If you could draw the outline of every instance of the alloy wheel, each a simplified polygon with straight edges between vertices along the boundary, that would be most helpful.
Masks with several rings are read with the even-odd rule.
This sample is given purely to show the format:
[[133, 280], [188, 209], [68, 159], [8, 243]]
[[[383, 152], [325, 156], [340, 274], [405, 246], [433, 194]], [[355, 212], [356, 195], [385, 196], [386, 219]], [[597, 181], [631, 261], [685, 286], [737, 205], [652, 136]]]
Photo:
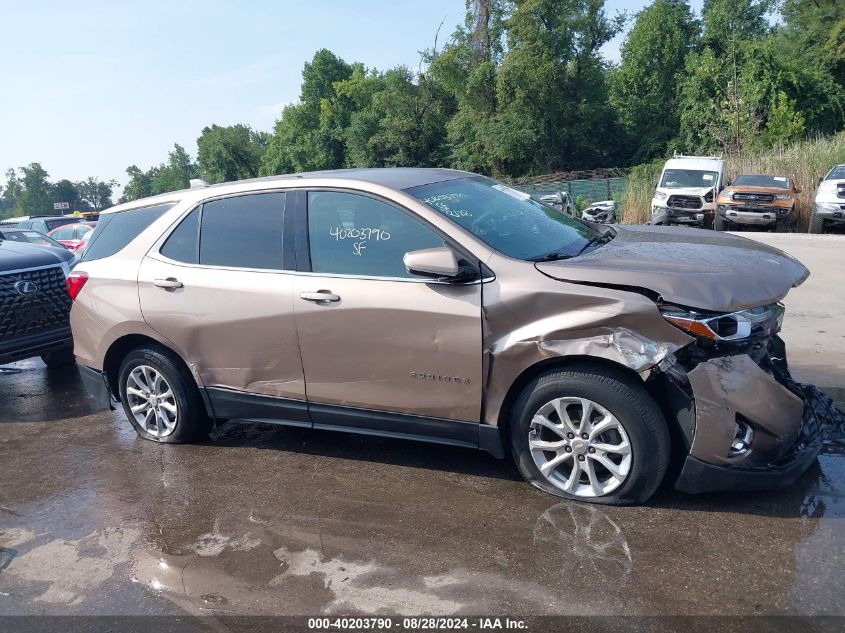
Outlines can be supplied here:
[[168, 436], [175, 430], [178, 419], [178, 409], [174, 392], [165, 378], [157, 369], [147, 365], [141, 365], [134, 368], [129, 374], [126, 381], [126, 391], [127, 403], [132, 414], [139, 426], [150, 435], [156, 438], [162, 438]]
[[590, 399], [574, 397], [555, 398], [541, 407], [533, 417], [529, 429], [528, 446], [533, 459], [540, 472], [550, 483], [567, 493], [579, 497], [600, 497], [611, 493], [624, 483], [631, 471], [632, 451], [628, 435], [622, 423], [604, 407]]

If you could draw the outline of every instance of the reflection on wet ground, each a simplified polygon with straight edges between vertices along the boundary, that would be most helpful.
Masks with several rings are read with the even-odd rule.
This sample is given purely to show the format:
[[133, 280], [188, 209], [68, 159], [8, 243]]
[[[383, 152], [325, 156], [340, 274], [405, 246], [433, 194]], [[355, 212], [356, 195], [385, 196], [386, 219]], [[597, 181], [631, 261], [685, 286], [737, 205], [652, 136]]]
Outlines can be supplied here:
[[845, 614], [841, 591], [845, 577], [845, 447], [831, 444], [810, 471], [790, 490], [755, 494], [725, 494], [691, 497], [663, 489], [648, 508], [617, 508], [562, 502], [523, 484], [511, 465], [470, 450], [271, 426], [228, 423], [217, 429], [209, 443], [189, 446], [161, 446], [138, 439], [120, 412], [93, 411], [82, 394], [76, 369], [48, 373], [36, 360], [0, 369], [0, 457], [4, 468], [0, 496], [0, 614], [55, 613], [143, 614], [309, 614], [329, 613], [478, 614]]

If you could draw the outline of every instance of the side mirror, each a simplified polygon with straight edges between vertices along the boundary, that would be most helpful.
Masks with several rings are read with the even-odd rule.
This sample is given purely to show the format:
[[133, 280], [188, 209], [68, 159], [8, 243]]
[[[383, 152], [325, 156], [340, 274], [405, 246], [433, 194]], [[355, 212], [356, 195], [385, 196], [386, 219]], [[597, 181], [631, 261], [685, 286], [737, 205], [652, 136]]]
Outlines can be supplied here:
[[403, 261], [408, 272], [412, 274], [437, 279], [454, 279], [460, 276], [464, 272], [461, 267], [454, 252], [445, 246], [407, 252], [404, 256]]
[[798, 194], [802, 193], [802, 188], [797, 186], [796, 185], [793, 189], [794, 193]]

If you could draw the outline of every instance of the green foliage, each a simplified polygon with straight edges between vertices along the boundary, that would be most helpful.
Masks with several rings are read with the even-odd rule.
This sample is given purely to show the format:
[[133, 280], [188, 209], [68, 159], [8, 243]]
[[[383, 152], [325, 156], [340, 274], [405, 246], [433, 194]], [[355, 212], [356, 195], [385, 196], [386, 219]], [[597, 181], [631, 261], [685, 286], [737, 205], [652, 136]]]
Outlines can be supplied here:
[[610, 98], [626, 135], [626, 141], [632, 161], [639, 162], [663, 154], [669, 144], [678, 134], [680, 123], [678, 111], [678, 85], [683, 76], [685, 59], [697, 41], [699, 27], [686, 0], [656, 0], [639, 13], [621, 49], [621, 65], [611, 73]]
[[52, 194], [51, 185], [48, 180], [49, 175], [39, 163], [33, 163], [20, 168], [22, 176], [19, 181], [19, 188], [15, 213], [21, 215], [47, 214], [52, 212]]
[[[52, 202], [68, 202], [70, 210], [82, 210], [80, 195], [77, 185], [66, 179], [61, 179], [52, 188]], [[109, 192], [109, 199], [112, 193]]]
[[99, 211], [107, 208], [113, 205], [111, 198], [113, 194], [113, 190], [118, 184], [116, 180], [102, 181], [94, 177], [90, 177], [75, 184], [80, 201], [85, 205], [87, 209]]
[[155, 169], [151, 176], [150, 190], [152, 195], [189, 188], [189, 179], [198, 177], [197, 167], [183, 147], [178, 144], [174, 144], [174, 148], [168, 155], [168, 161]]
[[201, 135], [197, 140], [198, 152], [197, 160], [199, 172], [203, 178], [210, 182], [224, 182], [255, 177], [258, 175], [261, 159], [269, 141], [269, 134], [253, 131], [249, 126], [239, 124], [226, 127], [214, 125], [204, 128]]
[[131, 165], [125, 170], [130, 179], [124, 188], [123, 193], [119, 201], [121, 203], [144, 198], [152, 195], [152, 179], [155, 175], [154, 171], [155, 169], [145, 172], [135, 165]]

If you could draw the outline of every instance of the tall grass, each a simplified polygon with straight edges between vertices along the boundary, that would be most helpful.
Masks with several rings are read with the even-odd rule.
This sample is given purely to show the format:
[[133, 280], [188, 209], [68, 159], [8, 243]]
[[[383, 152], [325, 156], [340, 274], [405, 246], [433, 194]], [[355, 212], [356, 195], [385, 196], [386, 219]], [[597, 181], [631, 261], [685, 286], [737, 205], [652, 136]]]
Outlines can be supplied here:
[[[766, 174], [791, 176], [798, 187], [802, 190], [797, 203], [798, 231], [806, 231], [813, 200], [819, 179], [834, 165], [845, 163], [845, 132], [837, 135], [798, 142], [787, 146], [778, 146], [767, 150], [751, 151], [726, 156], [727, 179], [732, 180], [739, 174]], [[643, 223], [649, 219], [652, 198], [664, 161], [660, 160], [632, 168], [627, 186], [621, 200], [622, 221], [626, 223]]]

